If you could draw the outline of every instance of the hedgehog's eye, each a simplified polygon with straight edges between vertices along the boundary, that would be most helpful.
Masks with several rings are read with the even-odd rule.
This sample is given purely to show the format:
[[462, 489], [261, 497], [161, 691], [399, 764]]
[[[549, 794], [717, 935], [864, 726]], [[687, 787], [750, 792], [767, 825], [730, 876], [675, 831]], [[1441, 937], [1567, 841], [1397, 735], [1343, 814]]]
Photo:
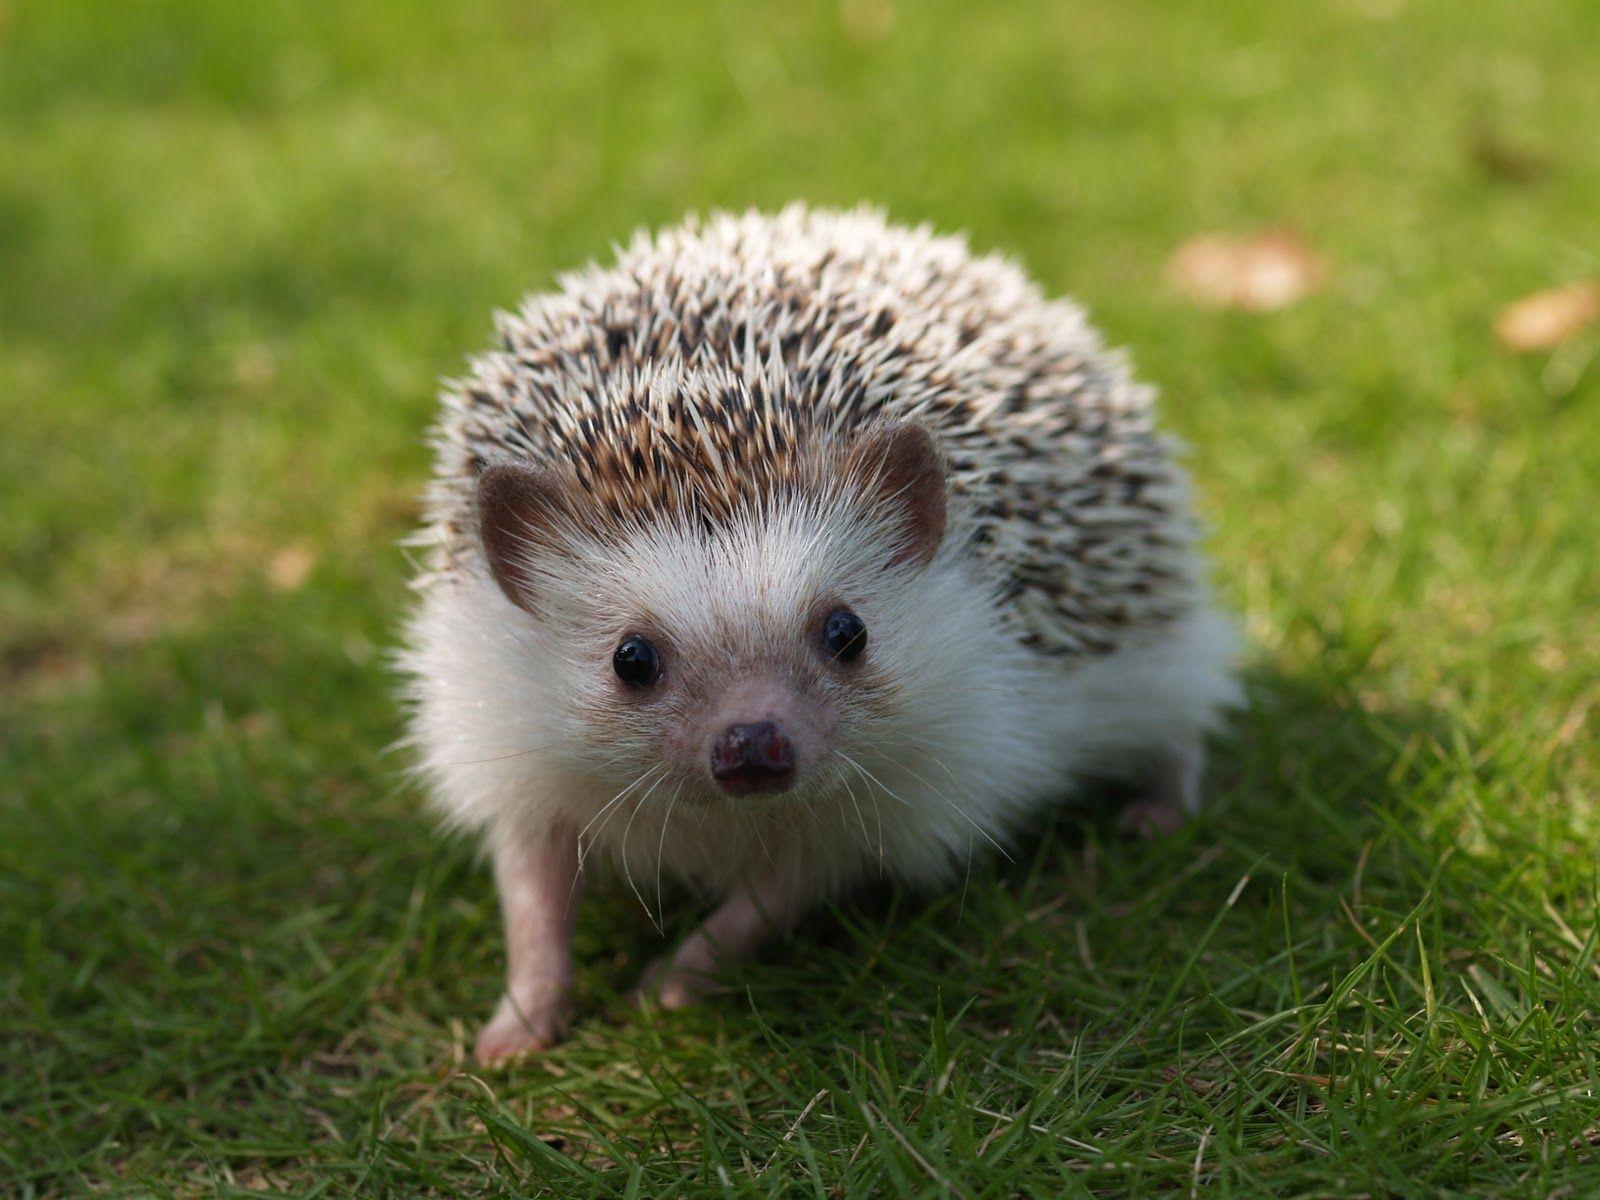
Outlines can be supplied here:
[[612, 662], [613, 668], [619, 679], [630, 687], [643, 688], [655, 682], [661, 675], [659, 654], [650, 642], [642, 636], [634, 635], [625, 639], [614, 651]]
[[865, 625], [857, 615], [847, 609], [839, 608], [829, 613], [824, 622], [822, 634], [823, 645], [831, 661], [851, 663], [860, 656], [867, 644], [867, 633]]

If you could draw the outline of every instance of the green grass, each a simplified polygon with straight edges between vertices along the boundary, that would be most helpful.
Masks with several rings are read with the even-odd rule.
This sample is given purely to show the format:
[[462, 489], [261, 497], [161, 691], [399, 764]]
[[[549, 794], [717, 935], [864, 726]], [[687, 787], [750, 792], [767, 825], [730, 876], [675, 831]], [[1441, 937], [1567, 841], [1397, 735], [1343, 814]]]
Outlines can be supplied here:
[[[4, 1195], [956, 1195], [1588, 1196], [1600, 1192], [1600, 717], [1600, 336], [1591, 331], [1552, 357], [1513, 358], [1488, 333], [1495, 309], [1520, 293], [1600, 273], [1600, 9], [1581, 1], [1384, 0], [783, 5], [112, 3], [17, 0], [0, 7], [0, 1160]], [[400, 537], [414, 519], [434, 382], [487, 340], [488, 314], [633, 229], [692, 209], [792, 199], [872, 201], [1020, 254], [1052, 290], [1074, 292], [1163, 389], [1169, 424], [1192, 444], [1223, 593], [1249, 630], [1252, 706], [1216, 746], [1209, 813], [1170, 841], [1125, 842], [1103, 812], [1053, 821], [1010, 864], [980, 865], [953, 895], [866, 894], [742, 971], [732, 997], [671, 1019], [628, 1012], [621, 997], [659, 940], [622, 889], [601, 890], [579, 924], [583, 1018], [568, 1046], [510, 1072], [478, 1075], [464, 1054], [500, 983], [493, 891], [468, 846], [435, 838], [386, 746], [398, 730], [384, 660], [406, 602]], [[1199, 312], [1162, 286], [1165, 257], [1199, 230], [1295, 227], [1332, 265], [1324, 291], [1271, 317]], [[1534, 155], [1535, 179], [1497, 174], [1485, 143]]]

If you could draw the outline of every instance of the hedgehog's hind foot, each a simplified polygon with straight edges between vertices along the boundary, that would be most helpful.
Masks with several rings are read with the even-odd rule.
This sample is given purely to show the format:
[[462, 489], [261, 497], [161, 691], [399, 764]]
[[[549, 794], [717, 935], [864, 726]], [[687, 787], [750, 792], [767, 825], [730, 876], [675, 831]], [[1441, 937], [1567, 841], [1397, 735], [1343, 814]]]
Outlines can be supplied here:
[[1172, 835], [1189, 819], [1198, 814], [1201, 807], [1205, 752], [1199, 735], [1191, 735], [1157, 754], [1143, 786], [1144, 790], [1121, 809], [1118, 822], [1120, 828], [1144, 839]]

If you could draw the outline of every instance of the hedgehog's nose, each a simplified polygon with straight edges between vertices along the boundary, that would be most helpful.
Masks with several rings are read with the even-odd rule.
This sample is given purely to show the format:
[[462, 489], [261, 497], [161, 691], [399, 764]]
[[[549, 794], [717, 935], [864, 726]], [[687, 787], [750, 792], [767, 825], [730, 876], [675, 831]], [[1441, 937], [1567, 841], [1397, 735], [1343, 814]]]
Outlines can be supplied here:
[[777, 792], [787, 789], [793, 782], [795, 775], [795, 749], [791, 740], [775, 722], [766, 721], [730, 725], [715, 741], [711, 753], [711, 773], [721, 786], [731, 794], [740, 795], [755, 792]]

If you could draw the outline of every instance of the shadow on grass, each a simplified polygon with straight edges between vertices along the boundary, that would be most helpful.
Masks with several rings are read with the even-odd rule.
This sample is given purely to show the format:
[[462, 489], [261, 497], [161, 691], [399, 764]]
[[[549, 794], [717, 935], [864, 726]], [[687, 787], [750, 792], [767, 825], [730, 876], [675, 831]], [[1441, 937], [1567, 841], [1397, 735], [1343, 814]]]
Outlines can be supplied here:
[[[1424, 721], [1374, 716], [1355, 707], [1350, 697], [1281, 676], [1256, 676], [1253, 701], [1212, 744], [1204, 813], [1175, 833], [1147, 838], [1125, 833], [1118, 820], [1128, 789], [1095, 785], [1051, 811], [1003, 857], [978, 839], [966, 873], [948, 887], [927, 894], [876, 881], [805, 921], [792, 938], [767, 950], [757, 963], [734, 968], [731, 991], [746, 993], [776, 1022], [786, 1011], [809, 1023], [822, 1006], [918, 982], [939, 987], [949, 1005], [972, 970], [1004, 972], [1009, 939], [1038, 952], [1042, 933], [1060, 935], [1059, 952], [1047, 956], [1058, 972], [1071, 975], [1073, 964], [1164, 974], [1153, 933], [1165, 927], [1181, 953], [1189, 930], [1203, 929], [1247, 874], [1254, 903], [1282, 904], [1284, 891], [1302, 913], [1337, 914], [1339, 893], [1380, 872], [1386, 883], [1426, 882], [1429, 864], [1420, 844], [1395, 827], [1415, 797], [1406, 759], [1437, 738]], [[604, 948], [599, 957], [610, 988], [624, 991], [636, 966], [660, 953], [665, 943], [635, 906], [622, 903], [586, 921]], [[668, 903], [669, 941], [692, 929], [699, 915], [690, 898]]]

